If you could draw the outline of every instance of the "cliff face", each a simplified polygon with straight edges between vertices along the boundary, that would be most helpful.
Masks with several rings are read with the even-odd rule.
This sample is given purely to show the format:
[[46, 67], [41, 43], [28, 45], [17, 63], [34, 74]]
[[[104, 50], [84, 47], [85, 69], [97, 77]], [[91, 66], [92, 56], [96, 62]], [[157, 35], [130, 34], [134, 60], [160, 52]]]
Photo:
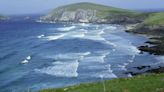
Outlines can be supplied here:
[[88, 22], [105, 23], [120, 23], [124, 22], [135, 23], [139, 21], [140, 21], [139, 18], [136, 18], [137, 13], [135, 12], [123, 9], [122, 9], [106, 6], [96, 4], [88, 3], [79, 3], [77, 4], [68, 5], [60, 7], [59, 7], [53, 10], [52, 12], [45, 16], [41, 17], [41, 20], [44, 21], [49, 22], [47, 21], [56, 22]]
[[89, 9], [88, 10], [80, 9], [75, 10], [77, 11], [72, 11], [62, 10], [64, 11], [58, 10], [61, 12], [58, 12], [55, 14], [54, 15], [50, 14], [46, 16], [41, 18], [41, 19], [47, 21], [45, 20], [52, 21], [59, 21], [68, 22], [66, 21], [71, 22], [93, 22], [97, 20], [98, 18], [96, 16], [96, 12], [98, 11]]

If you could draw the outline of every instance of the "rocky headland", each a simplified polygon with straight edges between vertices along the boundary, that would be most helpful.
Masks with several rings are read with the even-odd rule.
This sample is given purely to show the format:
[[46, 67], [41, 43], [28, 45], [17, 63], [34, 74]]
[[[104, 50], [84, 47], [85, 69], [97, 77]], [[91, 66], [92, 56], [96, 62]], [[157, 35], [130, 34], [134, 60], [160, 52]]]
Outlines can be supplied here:
[[68, 5], [59, 7], [50, 12], [48, 15], [44, 16], [43, 16], [39, 19], [44, 22], [74, 22], [91, 23], [117, 23], [121, 24], [126, 23], [135, 23], [142, 22], [142, 20], [148, 15], [144, 14], [144, 16], [142, 13], [136, 12], [129, 10], [123, 9], [107, 6], [97, 4], [89, 3], [83, 2], [85, 3], [80, 3]]

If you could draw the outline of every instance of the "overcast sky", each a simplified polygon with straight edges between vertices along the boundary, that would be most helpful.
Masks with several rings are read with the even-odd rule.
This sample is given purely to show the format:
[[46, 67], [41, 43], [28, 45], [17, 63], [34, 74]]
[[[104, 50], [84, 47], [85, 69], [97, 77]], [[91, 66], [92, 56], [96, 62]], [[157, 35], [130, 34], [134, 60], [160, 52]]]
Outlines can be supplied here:
[[111, 6], [120, 7], [118, 8], [133, 9], [164, 9], [164, 0], [0, 0], [0, 14], [30, 14], [34, 13], [45, 12], [54, 8], [58, 7], [58, 6], [72, 3], [83, 2], [92, 2], [106, 5]]

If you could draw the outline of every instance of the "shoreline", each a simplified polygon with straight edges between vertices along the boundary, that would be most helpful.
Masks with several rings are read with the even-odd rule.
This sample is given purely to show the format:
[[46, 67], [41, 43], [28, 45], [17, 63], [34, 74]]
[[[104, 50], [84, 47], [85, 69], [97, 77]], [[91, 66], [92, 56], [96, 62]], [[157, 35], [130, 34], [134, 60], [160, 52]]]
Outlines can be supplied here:
[[[155, 76], [162, 75], [163, 77], [164, 69], [163, 67], [158, 67], [160, 68], [154, 68], [156, 69], [151, 68], [151, 69], [144, 72], [139, 73], [127, 72], [128, 73], [132, 74], [132, 77], [128, 78], [120, 78], [107, 80], [103, 80], [98, 82], [84, 83], [77, 85], [70, 86], [61, 88], [54, 88], [46, 89], [42, 89], [38, 92], [68, 92], [66, 91], [71, 92], [77, 92], [72, 90], [74, 90], [74, 87], [76, 91], [76, 88], [78, 88], [78, 90], [83, 90], [83, 87], [81, 89], [81, 86], [83, 86], [91, 88], [95, 86], [94, 85], [97, 85], [97, 83], [102, 86], [102, 84], [100, 84], [104, 81], [105, 82], [109, 82], [118, 81], [122, 83], [126, 83], [125, 81], [136, 79], [139, 77], [140, 78], [142, 78], [137, 80], [141, 82], [141, 84], [138, 85], [139, 88], [139, 85], [142, 85], [142, 82], [146, 80], [153, 80], [150, 78], [153, 74], [153, 76], [152, 78], [155, 79], [157, 78], [155, 77], [154, 76]], [[123, 25], [125, 28], [125, 30], [123, 31], [128, 32], [126, 31], [127, 29], [130, 30], [136, 29], [134, 28], [139, 24], [131, 24], [129, 25]], [[130, 32], [127, 33], [132, 33], [136, 35], [143, 35], [145, 37], [149, 38], [150, 41], [150, 38], [154, 37], [153, 35], [141, 34]], [[140, 66], [136, 67], [133, 67], [139, 70], [146, 69], [144, 68], [148, 68], [151, 66]], [[146, 79], [142, 80], [143, 75], [144, 76], [145, 76], [147, 77], [143, 77]], [[147, 81], [146, 83], [142, 86], [147, 85]], [[156, 82], [154, 79], [152, 82]], [[162, 91], [160, 92], [162, 92], [164, 88], [162, 88]], [[88, 91], [91, 92], [95, 92], [93, 91]], [[127, 85], [131, 85], [133, 84], [129, 84]], [[145, 91], [143, 92], [147, 92], [149, 91]], [[95, 87], [94, 89], [96, 91]], [[121, 24], [116, 24], [119, 25]], [[163, 83], [162, 80], [161, 82]], [[143, 52], [145, 52], [144, 50]], [[91, 84], [95, 84], [93, 85]], [[140, 92], [142, 92], [141, 90]], [[120, 80], [122, 81], [119, 81]]]
[[[155, 69], [152, 68], [144, 72], [139, 73], [127, 72], [128, 73], [132, 74], [132, 77], [128, 78], [120, 78], [109, 80], [103, 80], [106, 81], [110, 81], [108, 82], [115, 80], [127, 80], [136, 79], [138, 77], [143, 77], [143, 75], [145, 75], [148, 77], [143, 80], [146, 81], [146, 79], [149, 79], [149, 76], [153, 75], [155, 76], [160, 75], [164, 76], [162, 74], [164, 73], [164, 69], [163, 67], [159, 67]], [[68, 92], [66, 91], [73, 92], [77, 92], [75, 91], [70, 91], [69, 90], [71, 87], [71, 90], [74, 88], [76, 88], [78, 85], [78, 87], [80, 91], [81, 90], [84, 88], [79, 88], [80, 87], [82, 86], [80, 85], [86, 85], [95, 84], [98, 82], [94, 82], [90, 83], [84, 83], [77, 85], [75, 85], [71, 86], [70, 88], [70, 86], [61, 88], [44, 89], [39, 91], [40, 92]], [[139, 66], [137, 67], [133, 67], [140, 70], [151, 67], [149, 66]], [[131, 26], [127, 28], [132, 30], [137, 26], [136, 24], [134, 25], [129, 25]], [[149, 35], [144, 34], [144, 36], [149, 38], [150, 37], [154, 37]], [[142, 34], [140, 34], [135, 33], [133, 34], [140, 35]], [[142, 79], [140, 80], [141, 79], [137, 80], [142, 82]], [[133, 33], [132, 31], [127, 33]], [[124, 81], [119, 81], [124, 83], [126, 81], [122, 82]], [[125, 30], [126, 32], [126, 27]], [[155, 82], [157, 81], [152, 81]], [[148, 60], [147, 62], [149, 62]], [[102, 82], [101, 80], [100, 82]], [[131, 85], [130, 83], [129, 85]], [[145, 85], [147, 85], [146, 83]]]
[[[114, 25], [121, 25], [125, 27], [125, 30], [124, 31], [131, 34], [131, 33], [136, 35], [140, 35], [145, 37], [149, 39], [149, 40], [144, 43], [146, 43], [149, 45], [142, 45], [137, 48], [142, 52], [140, 53], [147, 52], [150, 54], [157, 55], [164, 55], [164, 52], [160, 53], [158, 52], [160, 51], [156, 50], [155, 51], [151, 49], [152, 47], [158, 45], [158, 43], [151, 41], [155, 39], [154, 38], [158, 37], [160, 36], [149, 34], [144, 33], [146, 34], [137, 33], [136, 31], [133, 31], [137, 26], [141, 24], [141, 23], [130, 24], [126, 23], [128, 24], [112, 24]], [[137, 74], [138, 73], [130, 73], [133, 75], [137, 75], [145, 73], [149, 73], [148, 72], [150, 73], [151, 70], [153, 74], [154, 73], [157, 73], [152, 71], [157, 70], [155, 71], [157, 71], [162, 69], [163, 71], [160, 73], [164, 73], [164, 70], [163, 67], [159, 67], [161, 68], [151, 69], [145, 72]], [[110, 24], [112, 23], [84, 23], [85, 24]], [[74, 24], [74, 22], [58, 22], [61, 23], [63, 23], [66, 24], [64, 23], [69, 24]], [[141, 67], [135, 67], [140, 69], [142, 67], [143, 70], [144, 68], [145, 67], [145, 68], [150, 66], [139, 66]], [[39, 22], [42, 23], [59, 23], [57, 22]], [[84, 24], [80, 22], [79, 22], [77, 22], [82, 24]]]
[[[163, 56], [164, 54], [164, 43], [163, 45], [164, 41], [164, 37], [163, 34], [158, 34], [160, 33], [154, 34], [148, 33], [150, 32], [148, 31], [152, 29], [149, 29], [142, 30], [142, 28], [138, 29], [136, 27], [142, 23], [137, 23], [139, 24], [135, 24], [127, 25], [125, 27], [125, 32], [135, 34], [141, 35], [149, 39], [149, 40], [145, 42], [146, 44], [147, 45], [142, 45], [137, 48], [142, 52], [140, 53], [147, 52], [150, 54], [157, 56]], [[138, 75], [148, 73], [164, 73], [164, 67], [159, 66], [158, 68], [151, 69], [146, 71], [142, 73], [138, 73], [128, 72], [135, 76], [136, 75]], [[135, 67], [140, 70], [147, 68], [150, 68], [150, 66], [139, 66], [141, 67]], [[141, 31], [145, 31], [145, 33], [139, 32]], [[152, 30], [153, 31], [156, 29]], [[164, 29], [160, 29], [163, 30], [164, 30]]]

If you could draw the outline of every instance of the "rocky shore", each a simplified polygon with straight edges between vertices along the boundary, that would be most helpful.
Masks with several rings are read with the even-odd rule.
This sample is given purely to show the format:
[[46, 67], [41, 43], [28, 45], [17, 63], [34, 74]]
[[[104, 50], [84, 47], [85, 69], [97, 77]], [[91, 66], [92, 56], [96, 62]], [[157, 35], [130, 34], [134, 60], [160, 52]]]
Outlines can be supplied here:
[[164, 55], [164, 26], [143, 26], [138, 28], [136, 25], [136, 27], [126, 30], [126, 32], [138, 34], [144, 35], [150, 39], [148, 40], [150, 41], [144, 42], [151, 45], [147, 45], [141, 46], [138, 48], [142, 51], [145, 51], [151, 53], [149, 54], [160, 55]]
[[[164, 13], [162, 12], [160, 13], [153, 13], [146, 19], [142, 22], [137, 24], [129, 25], [127, 25], [126, 30], [126, 32], [137, 34], [143, 35], [149, 38], [149, 41], [145, 42], [147, 44], [139, 47], [137, 48], [143, 52], [147, 52], [154, 55], [164, 55], [164, 15], [163, 17]], [[142, 73], [164, 73], [164, 67], [159, 67], [154, 69], [150, 69], [151, 66], [141, 66], [139, 67], [135, 67], [136, 69], [141, 70], [147, 69], [148, 70]], [[138, 75], [138, 73], [130, 72], [128, 73], [131, 73], [133, 75]]]

